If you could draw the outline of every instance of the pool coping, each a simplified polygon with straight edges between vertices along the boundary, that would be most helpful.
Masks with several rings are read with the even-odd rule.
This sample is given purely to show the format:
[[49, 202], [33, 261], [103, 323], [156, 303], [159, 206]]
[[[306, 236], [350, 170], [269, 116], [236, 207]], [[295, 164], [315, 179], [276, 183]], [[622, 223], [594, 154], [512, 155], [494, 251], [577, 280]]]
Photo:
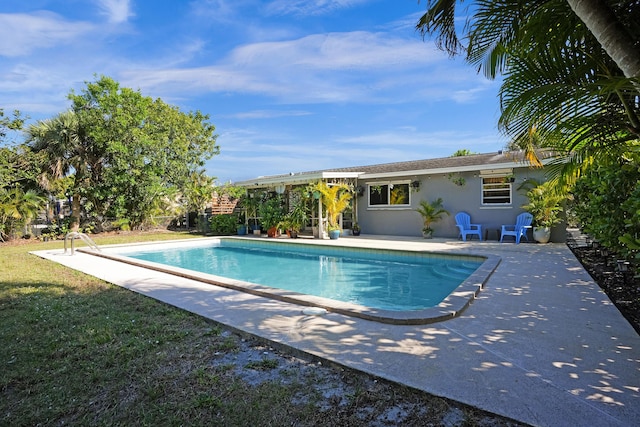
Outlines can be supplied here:
[[565, 244], [506, 243], [434, 239], [426, 240], [420, 237], [363, 235], [330, 241], [310, 240], [304, 243], [343, 246], [409, 249], [413, 248], [454, 253], [497, 254], [502, 261], [474, 303], [461, 315], [449, 320], [428, 325], [389, 325], [334, 313], [311, 315], [304, 312], [304, 307], [117, 262], [79, 252], [74, 257], [57, 248], [30, 252], [37, 256], [206, 318], [239, 332], [263, 339], [272, 345], [319, 358], [323, 363], [332, 363], [469, 405], [531, 425], [551, 427], [585, 425], [618, 427], [636, 425], [640, 415], [640, 337], [588, 274]]
[[[317, 296], [309, 295], [229, 278], [127, 257], [81, 247], [80, 252], [188, 279], [200, 281], [207, 284], [244, 292], [281, 301], [325, 310], [331, 312], [387, 324], [400, 325], [416, 325], [436, 323], [457, 317], [474, 301], [500, 263], [501, 258], [495, 255], [461, 254], [453, 254], [436, 251], [401, 249], [386, 249], [385, 251], [396, 253], [416, 253], [453, 258], [478, 258], [484, 260], [478, 268], [442, 301], [437, 306], [419, 310], [401, 311], [378, 309]], [[127, 247], [156, 246], [166, 244], [186, 243], [190, 246], [202, 245], [203, 241], [242, 240], [257, 242], [255, 238], [231, 237], [220, 236], [211, 238], [148, 242], [122, 245], [109, 245], [101, 247], [106, 250]], [[262, 244], [273, 245], [308, 244], [309, 241], [292, 239], [259, 239]], [[336, 249], [336, 246], [314, 242], [314, 246]]]

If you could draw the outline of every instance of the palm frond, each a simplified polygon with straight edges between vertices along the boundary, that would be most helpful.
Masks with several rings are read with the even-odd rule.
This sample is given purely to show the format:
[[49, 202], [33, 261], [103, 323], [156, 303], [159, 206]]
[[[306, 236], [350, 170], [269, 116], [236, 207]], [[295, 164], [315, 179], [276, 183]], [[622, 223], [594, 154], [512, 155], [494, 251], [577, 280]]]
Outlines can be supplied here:
[[420, 32], [423, 37], [431, 36], [437, 34], [435, 41], [436, 46], [450, 55], [453, 56], [461, 52], [464, 48], [458, 36], [456, 28], [456, 0], [427, 0], [427, 12], [421, 16], [415, 28]]

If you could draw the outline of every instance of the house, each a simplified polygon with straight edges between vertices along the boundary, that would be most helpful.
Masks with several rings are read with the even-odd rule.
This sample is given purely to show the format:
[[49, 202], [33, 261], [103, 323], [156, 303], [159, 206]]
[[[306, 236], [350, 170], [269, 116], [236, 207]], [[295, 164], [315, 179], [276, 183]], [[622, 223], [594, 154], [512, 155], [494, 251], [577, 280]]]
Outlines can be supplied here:
[[[342, 215], [342, 226], [346, 231], [356, 219], [364, 234], [382, 235], [421, 236], [422, 219], [415, 210], [421, 200], [431, 201], [442, 197], [444, 206], [451, 214], [434, 225], [434, 237], [455, 238], [459, 235], [453, 216], [461, 210], [471, 214], [472, 222], [483, 224], [484, 239], [499, 240], [501, 224], [514, 224], [516, 216], [524, 211], [521, 206], [528, 202], [524, 191], [518, 191], [519, 186], [527, 180], [534, 179], [542, 183], [545, 179], [545, 166], [554, 160], [553, 153], [549, 151], [537, 152], [544, 167], [534, 167], [525, 158], [524, 152], [499, 151], [490, 153], [352, 167], [260, 177], [235, 184], [247, 188], [249, 192], [272, 191], [283, 195], [295, 187], [320, 181], [345, 183], [355, 190], [351, 208]], [[564, 223], [552, 229], [552, 242], [565, 242]], [[321, 225], [315, 213], [314, 225]]]

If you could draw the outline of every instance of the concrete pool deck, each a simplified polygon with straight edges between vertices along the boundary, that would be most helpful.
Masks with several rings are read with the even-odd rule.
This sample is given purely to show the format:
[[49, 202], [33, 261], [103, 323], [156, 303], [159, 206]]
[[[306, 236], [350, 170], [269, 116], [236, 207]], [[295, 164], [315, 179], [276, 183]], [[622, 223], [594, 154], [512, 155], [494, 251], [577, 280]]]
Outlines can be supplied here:
[[254, 335], [336, 363], [533, 425], [548, 426], [640, 426], [640, 337], [586, 272], [565, 244], [546, 244], [447, 241], [389, 236], [361, 236], [333, 241], [307, 241], [347, 246], [430, 251], [499, 256], [501, 262], [476, 299], [459, 317], [427, 325], [390, 325], [333, 313], [318, 316], [302, 314], [304, 307], [206, 284], [78, 252], [73, 257], [59, 250], [37, 251], [37, 255]]

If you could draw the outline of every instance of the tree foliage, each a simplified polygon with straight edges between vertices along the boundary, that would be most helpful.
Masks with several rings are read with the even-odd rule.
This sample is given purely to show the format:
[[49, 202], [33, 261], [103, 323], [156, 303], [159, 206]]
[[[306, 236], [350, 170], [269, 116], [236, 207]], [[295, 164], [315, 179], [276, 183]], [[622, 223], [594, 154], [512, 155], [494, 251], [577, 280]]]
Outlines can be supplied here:
[[37, 178], [39, 158], [35, 155], [23, 144], [14, 144], [6, 139], [9, 133], [20, 131], [24, 123], [24, 118], [19, 111], [14, 111], [11, 119], [5, 116], [4, 111], [0, 108], [0, 144], [5, 145], [0, 147], [0, 240], [12, 239], [18, 235], [19, 229], [30, 223], [36, 216], [45, 203], [44, 199], [38, 191]]
[[44, 203], [43, 198], [34, 190], [23, 191], [18, 185], [11, 188], [0, 188], [0, 242], [14, 237], [19, 228], [27, 224], [36, 217]]
[[24, 144], [7, 147], [0, 147], [0, 188], [7, 188], [15, 186], [19, 186], [25, 190], [39, 190], [38, 182], [39, 166], [42, 160], [39, 156], [29, 150]]
[[3, 109], [0, 108], [0, 188], [7, 188], [19, 185], [28, 189], [36, 189], [37, 161], [36, 157], [32, 155], [24, 144], [13, 144], [7, 138], [7, 133], [20, 131], [24, 123], [24, 119], [19, 111], [14, 111], [12, 118], [6, 117]]
[[[482, 0], [472, 2], [473, 6], [462, 10], [462, 0], [427, 0], [427, 11], [418, 22], [417, 28], [425, 36], [435, 36], [437, 45], [452, 55], [464, 55], [467, 61], [491, 79], [501, 75], [499, 128], [512, 139], [510, 146], [525, 149], [532, 164], [539, 164], [534, 149], [538, 147], [549, 147], [566, 156], [550, 168], [556, 185], [566, 188], [579, 179], [573, 195], [579, 201], [577, 209], [584, 228], [615, 250], [625, 251], [638, 239], [634, 224], [629, 222], [631, 218], [637, 219], [632, 212], [640, 203], [635, 184], [626, 180], [639, 166], [637, 153], [640, 136], [640, 8], [637, 1], [589, 0], [542, 0], [527, 2], [504, 0]], [[464, 19], [464, 25], [459, 25], [458, 19]]]
[[320, 192], [322, 197], [322, 203], [327, 213], [328, 230], [337, 230], [340, 228], [339, 223], [339, 217], [341, 213], [349, 207], [352, 196], [349, 187], [345, 184], [332, 184], [330, 185], [320, 180], [313, 188], [316, 191]]
[[477, 153], [470, 151], [472, 150], [466, 149], [458, 149], [450, 156], [453, 157], [457, 157], [468, 156], [472, 155], [477, 154]]
[[560, 214], [565, 209], [561, 206], [567, 199], [566, 195], [553, 185], [553, 181], [548, 181], [540, 183], [533, 179], [523, 182], [522, 188], [527, 188], [526, 196], [529, 202], [521, 207], [533, 215], [533, 227], [550, 227], [562, 221]]
[[7, 117], [5, 114], [4, 109], [0, 108], [0, 144], [4, 144], [8, 142], [6, 139], [7, 135], [10, 131], [17, 131], [23, 128], [25, 119], [22, 115], [19, 110], [14, 110], [12, 114], [12, 118]]
[[[607, 52], [590, 30], [592, 23], [583, 21], [585, 15], [581, 9], [582, 20], [572, 11], [575, 1], [556, 0], [527, 2], [499, 1], [476, 1], [473, 8], [460, 12], [461, 2], [453, 0], [429, 0], [427, 4], [427, 11], [416, 25], [423, 35], [435, 36], [438, 45], [453, 55], [461, 54], [488, 77], [494, 78], [501, 73], [504, 77], [500, 94], [502, 112], [499, 122], [499, 127], [513, 139], [515, 145], [528, 150], [533, 160], [535, 144], [552, 147], [566, 153], [572, 152], [572, 166], [579, 165], [586, 159], [601, 155], [640, 136], [638, 95], [638, 75], [626, 77], [619, 65]], [[640, 9], [634, 1], [617, 2], [597, 0], [589, 3], [594, 7], [606, 9], [610, 17], [635, 45], [636, 56], [640, 56]], [[457, 18], [466, 19], [466, 26], [457, 25]]]
[[72, 226], [76, 231], [80, 222], [80, 199], [90, 193], [90, 185], [92, 178], [101, 168], [103, 160], [101, 155], [91, 144], [85, 136], [74, 111], [66, 111], [52, 118], [36, 122], [27, 128], [27, 140], [32, 151], [42, 156], [43, 160], [42, 170], [39, 176], [39, 181], [43, 189], [50, 192], [59, 188], [59, 182], [67, 177], [68, 189], [73, 200], [72, 209]]
[[34, 150], [46, 152], [48, 169], [46, 175], [54, 179], [72, 174], [74, 178], [71, 190], [74, 202], [74, 215], [79, 215], [79, 202], [83, 201], [86, 212], [93, 216], [125, 220], [133, 227], [138, 227], [148, 222], [157, 211], [176, 202], [177, 195], [190, 198], [191, 177], [199, 174], [206, 160], [220, 152], [216, 142], [215, 127], [208, 122], [209, 117], [197, 111], [185, 113], [161, 100], [143, 96], [139, 91], [122, 87], [112, 79], [104, 76], [89, 84], [80, 93], [70, 92], [69, 97], [72, 103], [71, 110], [48, 121], [40, 121], [28, 129], [29, 141]]
[[621, 256], [630, 258], [640, 254], [640, 163], [637, 158], [621, 158], [616, 161], [602, 162], [588, 169], [586, 173], [577, 180], [574, 192], [574, 203], [572, 207], [577, 219], [582, 225], [585, 231], [594, 237], [603, 245], [614, 250]]

